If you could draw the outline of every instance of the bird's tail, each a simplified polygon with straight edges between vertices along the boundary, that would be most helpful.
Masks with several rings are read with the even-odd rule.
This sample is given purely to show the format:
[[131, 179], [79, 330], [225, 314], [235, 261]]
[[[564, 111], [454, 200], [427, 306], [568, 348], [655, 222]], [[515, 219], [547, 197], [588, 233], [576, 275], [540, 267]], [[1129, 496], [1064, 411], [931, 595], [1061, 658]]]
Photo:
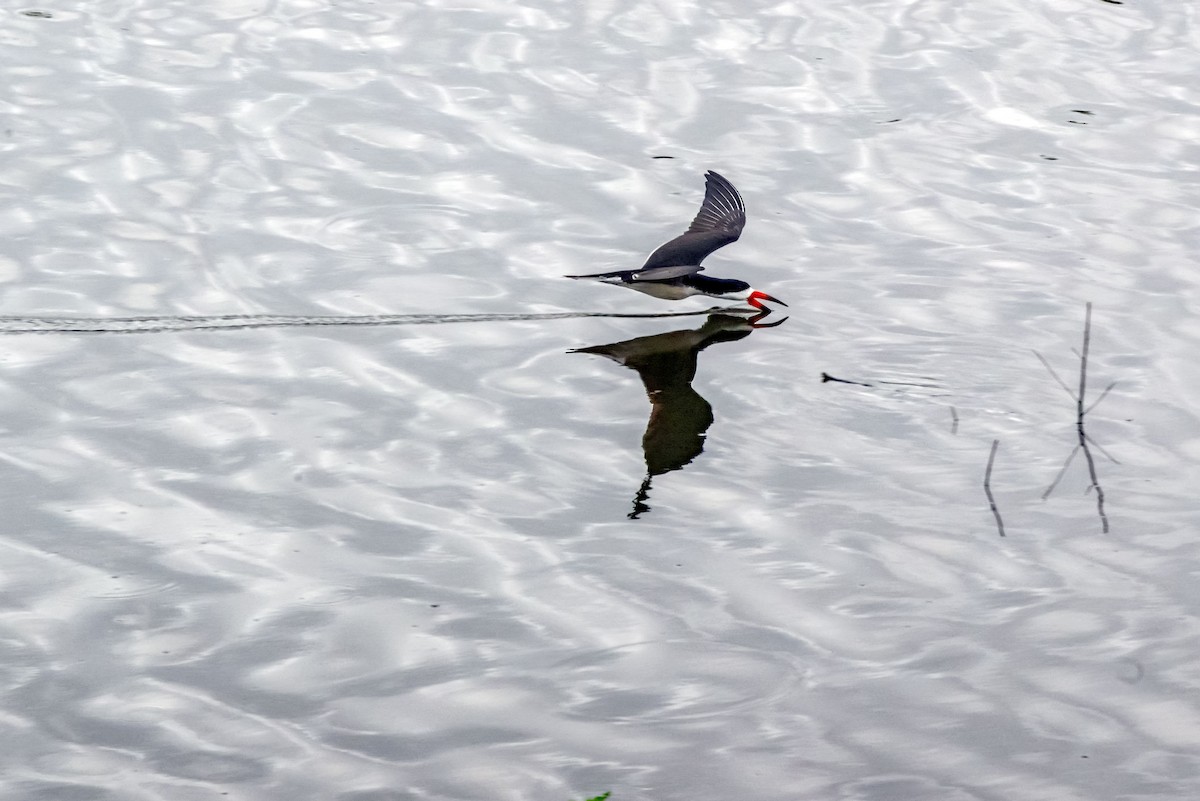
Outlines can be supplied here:
[[614, 278], [619, 277], [622, 273], [622, 271], [616, 271], [614, 272], [608, 272], [592, 274], [566, 275], [563, 277], [574, 279], [595, 279]]

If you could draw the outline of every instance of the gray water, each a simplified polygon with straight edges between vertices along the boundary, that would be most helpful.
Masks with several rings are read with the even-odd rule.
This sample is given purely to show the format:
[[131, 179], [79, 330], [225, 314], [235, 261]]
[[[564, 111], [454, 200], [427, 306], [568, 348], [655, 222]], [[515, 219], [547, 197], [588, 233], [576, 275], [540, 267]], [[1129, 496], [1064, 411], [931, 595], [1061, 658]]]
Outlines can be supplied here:
[[[896, 801], [1182, 799], [1200, 794], [1200, 510], [1195, 499], [1200, 451], [1200, 225], [1200, 14], [1193, 3], [723, 2], [125, 2], [12, 7], [2, 13], [0, 155], [0, 498], [0, 796], [16, 799], [579, 799], [583, 798]], [[707, 317], [702, 299], [673, 304], [561, 275], [634, 266], [695, 214], [707, 168], [726, 175], [744, 194], [750, 219], [742, 239], [709, 259], [710, 274], [741, 278], [791, 304], [782, 326], [750, 329], [745, 315]], [[1086, 380], [1085, 421], [1096, 482], [1078, 445], [1077, 405], [1037, 356], [1077, 395], [1087, 303], [1093, 303]]]

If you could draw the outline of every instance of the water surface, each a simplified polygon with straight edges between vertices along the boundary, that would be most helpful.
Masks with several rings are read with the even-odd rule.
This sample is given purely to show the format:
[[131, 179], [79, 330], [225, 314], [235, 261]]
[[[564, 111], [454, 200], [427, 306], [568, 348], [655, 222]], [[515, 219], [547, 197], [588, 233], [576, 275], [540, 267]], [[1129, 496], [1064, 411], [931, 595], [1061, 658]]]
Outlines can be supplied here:
[[[6, 107], [0, 134], [1, 329], [72, 328], [31, 318], [99, 319], [73, 328], [157, 328], [143, 333], [11, 333], [0, 339], [0, 491], [3, 495], [0, 703], [9, 732], [0, 787], [15, 799], [581, 799], [610, 790], [621, 799], [1180, 799], [1198, 791], [1197, 612], [1198, 301], [1196, 13], [1188, 4], [1079, 2], [1053, 9], [941, 2], [640, 4], [626, 2], [230, 3], [114, 3], [9, 10], [1, 34]], [[711, 274], [742, 278], [792, 304], [786, 324], [759, 330], [709, 317], [562, 316], [706, 311], [559, 276], [635, 265], [693, 215], [709, 168], [740, 188], [751, 216], [742, 240], [710, 258]], [[1118, 382], [1086, 418], [1109, 532], [1082, 456], [1060, 471], [1077, 443], [1076, 403], [1033, 354], [1037, 351], [1077, 393], [1086, 302], [1093, 302], [1087, 398]], [[271, 325], [115, 324], [115, 318], [222, 318], [266, 315]], [[998, 439], [990, 483], [1005, 536], [988, 506], [983, 473]], [[298, 319], [354, 318], [366, 324], [289, 325]]]

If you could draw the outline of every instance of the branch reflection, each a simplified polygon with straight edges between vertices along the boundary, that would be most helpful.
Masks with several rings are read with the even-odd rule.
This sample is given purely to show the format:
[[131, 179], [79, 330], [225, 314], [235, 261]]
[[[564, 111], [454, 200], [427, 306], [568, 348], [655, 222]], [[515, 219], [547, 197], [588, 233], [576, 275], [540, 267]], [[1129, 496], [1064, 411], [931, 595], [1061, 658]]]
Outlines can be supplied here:
[[575, 349], [569, 352], [601, 355], [638, 372], [651, 405], [650, 415], [642, 442], [647, 473], [635, 496], [629, 519], [637, 519], [651, 509], [648, 503], [652, 480], [657, 476], [683, 468], [702, 453], [706, 434], [714, 419], [711, 405], [691, 386], [697, 371], [699, 353], [715, 343], [736, 341], [748, 337], [755, 329], [781, 325], [787, 318], [770, 323], [761, 322], [767, 314], [759, 314], [749, 318], [725, 313], [712, 313], [700, 328], [678, 330], [611, 343]]

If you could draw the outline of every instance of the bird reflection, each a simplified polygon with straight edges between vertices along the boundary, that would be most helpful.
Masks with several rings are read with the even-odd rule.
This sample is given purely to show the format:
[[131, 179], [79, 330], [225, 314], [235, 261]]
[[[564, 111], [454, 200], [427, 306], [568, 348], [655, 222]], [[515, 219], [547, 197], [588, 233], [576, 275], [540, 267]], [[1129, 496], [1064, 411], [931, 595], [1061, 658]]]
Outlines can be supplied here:
[[716, 343], [736, 341], [748, 336], [757, 328], [778, 326], [788, 318], [769, 323], [759, 322], [768, 314], [760, 313], [749, 318], [727, 313], [712, 313], [700, 328], [684, 329], [607, 344], [575, 349], [570, 352], [602, 355], [639, 373], [651, 405], [651, 411], [642, 442], [646, 466], [646, 476], [637, 492], [629, 518], [636, 519], [650, 510], [648, 502], [652, 479], [659, 475], [682, 468], [702, 453], [706, 433], [714, 419], [711, 405], [691, 386], [697, 370], [699, 352]]

